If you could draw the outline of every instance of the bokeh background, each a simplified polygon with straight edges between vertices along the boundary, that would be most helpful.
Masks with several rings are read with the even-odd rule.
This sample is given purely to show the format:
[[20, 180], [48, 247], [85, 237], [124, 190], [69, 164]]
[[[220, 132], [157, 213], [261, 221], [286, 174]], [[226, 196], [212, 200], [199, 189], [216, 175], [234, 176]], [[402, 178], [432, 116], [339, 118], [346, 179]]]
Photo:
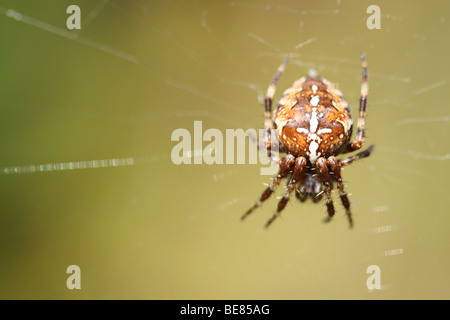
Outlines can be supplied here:
[[[338, 1], [158, 1], [118, 0], [52, 1], [0, 0], [0, 192], [0, 298], [7, 299], [446, 299], [450, 298], [449, 131], [449, 2], [445, 1]], [[294, 197], [278, 220], [266, 231], [263, 227], [276, 208], [276, 196], [269, 200], [244, 223], [239, 218], [259, 196], [271, 178], [260, 174], [260, 165], [174, 165], [171, 160], [173, 130], [184, 127], [192, 132], [194, 120], [203, 120], [203, 129], [263, 128], [262, 98], [275, 70], [287, 55], [291, 61], [280, 82], [276, 97], [295, 80], [312, 69], [339, 86], [357, 116], [361, 77], [359, 53], [366, 52], [369, 71], [369, 102], [366, 120], [366, 146], [376, 144], [373, 155], [346, 168], [343, 174], [352, 205], [355, 227], [350, 231], [337, 192], [333, 191], [337, 213], [331, 224], [321, 223], [327, 211], [323, 203], [300, 203]], [[66, 29], [67, 7], [73, 3], [81, 7], [81, 30]], [[73, 264], [81, 267], [81, 290], [68, 290], [66, 268]], [[366, 268], [377, 264], [381, 271], [381, 290], [368, 291]], [[367, 6], [374, 4], [381, 8], [381, 30], [367, 29]]]

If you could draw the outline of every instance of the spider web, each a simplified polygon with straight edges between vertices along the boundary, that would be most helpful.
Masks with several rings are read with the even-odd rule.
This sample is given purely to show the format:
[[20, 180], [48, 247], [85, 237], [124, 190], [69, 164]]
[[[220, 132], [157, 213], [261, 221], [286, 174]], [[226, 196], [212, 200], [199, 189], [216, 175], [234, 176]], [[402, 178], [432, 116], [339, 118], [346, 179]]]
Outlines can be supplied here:
[[[69, 31], [65, 26], [67, 1], [32, 4], [28, 2], [0, 1], [0, 33], [5, 49], [0, 60], [4, 68], [1, 92], [3, 155], [0, 162], [4, 205], [0, 222], [4, 271], [2, 297], [70, 298], [59, 275], [73, 262], [97, 278], [83, 280], [89, 288], [80, 293], [88, 298], [224, 299], [385, 298], [449, 298], [449, 247], [446, 209], [450, 204], [447, 172], [450, 155], [448, 139], [449, 116], [445, 95], [449, 88], [447, 61], [448, 4], [441, 0], [433, 8], [420, 4], [381, 2], [381, 30], [369, 30], [366, 25], [368, 3], [353, 4], [343, 1], [324, 1], [319, 4], [300, 1], [154, 1], [78, 0], [82, 15], [82, 30]], [[238, 218], [257, 200], [270, 178], [260, 175], [260, 165], [174, 165], [171, 161], [172, 131], [184, 127], [193, 134], [193, 121], [202, 120], [203, 129], [261, 129], [264, 121], [263, 106], [265, 91], [278, 65], [287, 57], [291, 60], [278, 85], [275, 101], [294, 80], [313, 71], [337, 84], [349, 103], [356, 123], [361, 77], [359, 54], [364, 51], [368, 59], [369, 89], [365, 148], [375, 144], [374, 154], [347, 167], [343, 173], [356, 227], [350, 231], [336, 189], [333, 194], [337, 214], [328, 226], [320, 222], [326, 214], [325, 204], [301, 203], [294, 197], [268, 231], [263, 229], [284, 190], [284, 185], [242, 224]], [[381, 271], [381, 290], [368, 291], [366, 267], [377, 264]]]

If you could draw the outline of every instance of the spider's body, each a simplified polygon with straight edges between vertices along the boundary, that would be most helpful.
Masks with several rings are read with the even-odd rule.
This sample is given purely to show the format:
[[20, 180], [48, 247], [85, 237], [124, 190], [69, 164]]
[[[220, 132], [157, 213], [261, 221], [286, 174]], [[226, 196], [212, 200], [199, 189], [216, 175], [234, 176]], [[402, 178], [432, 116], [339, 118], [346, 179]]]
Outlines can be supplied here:
[[318, 78], [307, 78], [303, 77], [297, 81], [288, 89], [283, 94], [278, 104], [274, 119], [275, 127], [278, 133], [281, 151], [291, 154], [297, 157], [302, 156], [309, 160], [310, 165], [314, 165], [319, 156], [327, 158], [333, 155], [337, 155], [348, 142], [352, 131], [352, 120], [349, 108], [342, 95], [331, 83], [324, 79]]
[[304, 77], [298, 80], [282, 94], [272, 119], [271, 108], [276, 85], [287, 63], [287, 60], [280, 66], [268, 90], [265, 102], [265, 130], [264, 142], [269, 156], [271, 156], [271, 143], [270, 139], [271, 129], [275, 129], [278, 136], [280, 152], [285, 152], [286, 156], [279, 161], [280, 168], [279, 172], [254, 206], [245, 213], [243, 219], [247, 216], [272, 194], [283, 178], [288, 177], [287, 189], [278, 204], [277, 211], [268, 222], [266, 226], [270, 225], [284, 208], [290, 197], [291, 193], [295, 190], [299, 199], [303, 201], [310, 195], [314, 201], [320, 200], [323, 193], [325, 194], [328, 214], [326, 221], [330, 220], [335, 212], [331, 192], [333, 182], [337, 183], [341, 200], [346, 211], [351, 227], [352, 221], [350, 210], [350, 205], [341, 176], [341, 167], [348, 165], [360, 158], [367, 157], [373, 149], [373, 145], [364, 151], [342, 160], [336, 158], [337, 154], [350, 152], [360, 149], [364, 140], [364, 123], [368, 92], [366, 64], [364, 55], [361, 55], [363, 81], [361, 87], [360, 110], [358, 120], [358, 127], [356, 141], [350, 142], [353, 123], [349, 108], [340, 91], [335, 88], [333, 84], [325, 79], [317, 77]]

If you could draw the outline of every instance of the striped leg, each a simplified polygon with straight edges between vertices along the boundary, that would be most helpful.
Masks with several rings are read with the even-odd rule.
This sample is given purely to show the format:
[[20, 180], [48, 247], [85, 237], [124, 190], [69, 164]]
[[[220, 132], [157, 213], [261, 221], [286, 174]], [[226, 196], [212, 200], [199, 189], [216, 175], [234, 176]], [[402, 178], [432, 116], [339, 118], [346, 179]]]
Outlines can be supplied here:
[[354, 155], [350, 157], [343, 159], [339, 161], [340, 165], [341, 168], [346, 166], [361, 158], [364, 158], [369, 156], [373, 150], [374, 149], [374, 145], [371, 145], [369, 148]]
[[273, 126], [272, 119], [272, 103], [278, 81], [283, 73], [288, 62], [287, 58], [279, 67], [276, 72], [271, 83], [268, 88], [264, 104], [265, 104], [265, 127], [264, 142], [267, 152], [268, 157], [272, 156], [271, 155], [271, 130]]
[[348, 216], [349, 224], [350, 228], [353, 227], [353, 222], [350, 209], [350, 203], [347, 194], [344, 189], [344, 186], [341, 175], [341, 168], [339, 163], [336, 157], [332, 156], [328, 158], [327, 162], [329, 166], [333, 173], [335, 179], [337, 183], [340, 195], [341, 201], [343, 205], [346, 210], [347, 218]]
[[351, 143], [343, 152], [351, 152], [360, 149], [363, 145], [365, 133], [364, 131], [365, 121], [365, 116], [367, 104], [368, 87], [367, 76], [367, 66], [365, 56], [362, 52], [361, 56], [362, 76], [361, 93], [359, 110], [358, 125], [357, 129], [356, 140]]
[[282, 178], [286, 176], [289, 172], [290, 167], [294, 163], [295, 159], [293, 155], [288, 155], [281, 160], [280, 168], [279, 172], [275, 178], [271, 182], [267, 189], [263, 192], [259, 200], [243, 215], [241, 219], [243, 220], [257, 208], [262, 204], [262, 202], [269, 198], [273, 192], [280, 183]]
[[[258, 152], [261, 152], [261, 150], [265, 150], [266, 148], [266, 146], [259, 142], [256, 136], [251, 133], [248, 133], [247, 136], [249, 137], [250, 141], [256, 145]], [[279, 165], [280, 161], [279, 157], [275, 154], [271, 154], [269, 157], [272, 162]], [[275, 147], [278, 152], [279, 150], [279, 143], [275, 141], [275, 145], [272, 145], [271, 148], [272, 149]]]
[[302, 173], [305, 166], [307, 162], [304, 157], [298, 157], [295, 161], [294, 171], [292, 177], [287, 186], [287, 188], [281, 200], [279, 201], [276, 213], [270, 218], [266, 224], [266, 228], [269, 227], [272, 222], [279, 216], [281, 211], [285, 208], [286, 205], [289, 200], [291, 194], [294, 190], [296, 185], [300, 179]]
[[327, 162], [325, 158], [321, 157], [316, 160], [316, 164], [319, 171], [322, 182], [323, 182], [325, 195], [326, 199], [326, 204], [327, 208], [328, 216], [325, 220], [325, 222], [329, 222], [334, 215], [335, 211], [332, 199], [331, 192], [331, 186], [329, 174], [329, 171], [327, 167]]

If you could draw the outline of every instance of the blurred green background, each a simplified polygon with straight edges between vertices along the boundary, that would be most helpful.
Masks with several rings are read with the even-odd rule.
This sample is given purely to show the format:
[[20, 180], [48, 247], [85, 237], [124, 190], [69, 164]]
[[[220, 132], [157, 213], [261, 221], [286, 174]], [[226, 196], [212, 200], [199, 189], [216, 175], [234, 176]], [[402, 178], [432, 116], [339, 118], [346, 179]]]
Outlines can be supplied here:
[[[450, 155], [448, 94], [449, 90], [449, 1], [375, 1], [185, 1], [89, 0], [81, 1], [36, 1], [0, 0], [0, 144], [2, 152], [0, 159], [1, 212], [0, 217], [0, 299], [373, 299], [450, 298], [449, 183], [449, 163]], [[179, 127], [192, 131], [194, 120], [203, 120], [203, 129], [263, 128], [263, 95], [278, 65], [288, 55], [291, 62], [280, 81], [276, 97], [295, 80], [313, 70], [338, 85], [348, 101], [356, 118], [361, 80], [359, 53], [366, 52], [369, 71], [369, 103], [366, 121], [366, 146], [376, 144], [374, 155], [345, 169], [343, 174], [352, 205], [355, 227], [350, 231], [337, 192], [333, 192], [337, 212], [332, 224], [322, 224], [326, 211], [325, 204], [301, 203], [294, 198], [268, 231], [262, 227], [276, 209], [276, 198], [272, 198], [243, 223], [239, 217], [256, 201], [271, 177], [260, 175], [260, 165], [173, 165], [171, 133]], [[133, 158], [133, 165], [71, 170], [57, 170], [61, 163], [84, 164], [97, 160]], [[74, 3], [81, 8], [81, 30], [66, 29], [66, 8]], [[73, 264], [81, 267], [81, 290], [68, 290], [66, 268]], [[366, 285], [369, 265], [380, 266], [382, 290], [369, 291]], [[367, 29], [367, 6], [374, 4], [381, 8], [381, 30]], [[38, 169], [40, 164], [55, 164], [55, 170]], [[25, 172], [31, 164], [38, 172]]]

